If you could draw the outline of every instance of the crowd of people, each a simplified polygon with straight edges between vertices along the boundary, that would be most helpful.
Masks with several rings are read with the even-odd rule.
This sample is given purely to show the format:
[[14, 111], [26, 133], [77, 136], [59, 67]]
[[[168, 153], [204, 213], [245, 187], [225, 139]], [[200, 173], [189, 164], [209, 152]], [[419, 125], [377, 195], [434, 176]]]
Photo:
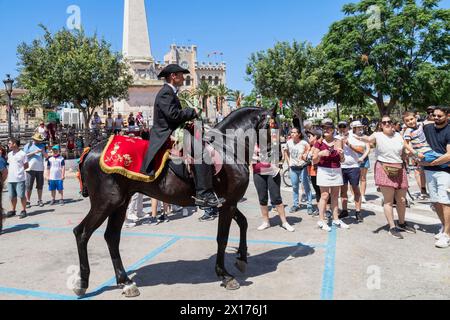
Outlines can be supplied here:
[[[389, 234], [398, 239], [404, 239], [402, 232], [416, 234], [416, 229], [407, 222], [406, 215], [407, 193], [409, 186], [407, 172], [410, 167], [416, 168], [417, 183], [421, 191], [420, 200], [429, 199], [442, 224], [442, 228], [436, 236], [436, 248], [446, 248], [450, 245], [450, 129], [447, 109], [439, 107], [430, 107], [427, 111], [427, 117], [422, 122], [419, 114], [414, 112], [404, 112], [402, 122], [398, 125], [388, 116], [383, 117], [378, 125], [374, 126], [375, 132], [371, 132], [370, 126], [359, 120], [350, 122], [342, 121], [335, 125], [331, 119], [324, 119], [319, 126], [313, 127], [311, 121], [305, 121], [303, 131], [298, 127], [291, 128], [285, 138], [284, 151], [284, 160], [288, 163], [291, 183], [293, 187], [293, 204], [289, 211], [290, 215], [300, 211], [300, 191], [303, 187], [303, 196], [308, 216], [318, 216], [317, 226], [328, 233], [332, 226], [343, 229], [350, 229], [346, 219], [350, 218], [348, 207], [349, 198], [355, 205], [354, 217], [358, 223], [364, 223], [363, 208], [366, 202], [367, 174], [371, 166], [369, 156], [373, 149], [375, 153], [374, 176], [376, 185], [383, 198], [383, 208], [389, 228]], [[259, 150], [255, 150], [254, 181], [260, 202], [263, 222], [258, 231], [270, 228], [268, 204], [268, 194], [275, 212], [279, 214], [283, 228], [291, 232], [295, 229], [287, 223], [280, 190], [281, 186], [280, 170], [276, 165], [260, 160]], [[312, 190], [315, 191], [317, 209], [313, 209]], [[398, 224], [394, 219], [394, 206], [398, 214]], [[349, 197], [349, 184], [351, 192]]]
[[[416, 169], [415, 176], [421, 192], [420, 199], [424, 200], [429, 198], [442, 224], [441, 230], [436, 236], [436, 247], [445, 248], [450, 247], [450, 128], [447, 110], [440, 107], [430, 107], [427, 111], [427, 117], [422, 122], [418, 113], [405, 112], [401, 123], [396, 123], [387, 115], [376, 125], [368, 121], [356, 120], [351, 122], [341, 121], [337, 125], [330, 119], [323, 120], [319, 126], [313, 126], [310, 121], [305, 121], [302, 129], [296, 126], [277, 128], [274, 122], [271, 130], [279, 130], [284, 134], [283, 157], [289, 168], [289, 174], [292, 185], [292, 205], [287, 213], [294, 214], [302, 210], [301, 202], [305, 202], [306, 214], [318, 218], [317, 225], [322, 231], [330, 232], [332, 226], [343, 229], [350, 229], [347, 219], [353, 216], [359, 224], [364, 222], [363, 210], [366, 202], [367, 176], [369, 169], [373, 166], [375, 183], [383, 199], [383, 207], [389, 229], [389, 234], [398, 239], [403, 239], [402, 232], [415, 234], [417, 230], [406, 221], [407, 192], [409, 185], [407, 170], [412, 166]], [[45, 128], [41, 123], [31, 141], [20, 151], [20, 142], [12, 137], [8, 142], [8, 155], [4, 148], [0, 148], [0, 169], [2, 182], [7, 182], [11, 209], [5, 216], [10, 217], [15, 216], [18, 203], [21, 209], [19, 218], [25, 218], [31, 203], [32, 192], [35, 182], [38, 196], [37, 206], [44, 206], [43, 197], [44, 181], [47, 180], [51, 198], [50, 206], [56, 204], [56, 191], [59, 191], [59, 204], [64, 205], [65, 160], [58, 145], [47, 151]], [[253, 157], [253, 180], [261, 207], [262, 223], [257, 229], [261, 231], [271, 228], [269, 203], [280, 218], [282, 228], [290, 232], [296, 231], [286, 218], [285, 205], [281, 195], [281, 167], [268, 162], [257, 145]], [[127, 212], [126, 227], [134, 227], [140, 221], [153, 226], [170, 220], [167, 213], [180, 210], [185, 217], [192, 208], [177, 208], [165, 203], [161, 204], [155, 199], [151, 199], [152, 207], [150, 215], [145, 215], [143, 209], [144, 195], [136, 194], [132, 199]], [[132, 136], [137, 135], [149, 140], [149, 130], [143, 121], [142, 112], [135, 117], [131, 113], [127, 119], [128, 133]], [[107, 134], [125, 134], [123, 117], [119, 114], [114, 120], [110, 113], [103, 124]], [[206, 209], [199, 221], [212, 221], [218, 216], [218, 209]], [[91, 131], [102, 130], [103, 123], [96, 112], [91, 123]], [[349, 214], [348, 202], [354, 202], [354, 215]], [[375, 152], [376, 163], [371, 164], [369, 158], [370, 152]], [[394, 219], [394, 206], [398, 214], [398, 223]]]

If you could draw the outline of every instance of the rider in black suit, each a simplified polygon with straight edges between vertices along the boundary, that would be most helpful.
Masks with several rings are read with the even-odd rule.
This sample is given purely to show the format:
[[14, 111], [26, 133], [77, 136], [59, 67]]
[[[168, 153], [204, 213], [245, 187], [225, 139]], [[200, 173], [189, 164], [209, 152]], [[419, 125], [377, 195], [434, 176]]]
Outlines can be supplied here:
[[[160, 78], [165, 77], [166, 83], [156, 97], [154, 111], [154, 121], [150, 136], [150, 145], [142, 167], [141, 172], [153, 177], [155, 173], [155, 169], [152, 162], [158, 152], [170, 138], [171, 134], [184, 123], [192, 120], [198, 117], [196, 110], [191, 108], [183, 109], [177, 95], [178, 88], [182, 86], [184, 82], [184, 75], [191, 72], [175, 64], [171, 64], [162, 70], [158, 77]], [[194, 166], [194, 180], [196, 188], [196, 205], [203, 207], [216, 207], [220, 205], [220, 201], [213, 191], [212, 178], [212, 169], [211, 165], [203, 163]]]

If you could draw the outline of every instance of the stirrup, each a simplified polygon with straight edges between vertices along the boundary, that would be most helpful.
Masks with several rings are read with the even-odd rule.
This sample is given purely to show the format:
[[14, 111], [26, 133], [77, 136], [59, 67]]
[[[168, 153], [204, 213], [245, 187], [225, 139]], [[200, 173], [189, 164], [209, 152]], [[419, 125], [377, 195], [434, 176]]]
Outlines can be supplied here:
[[[205, 200], [197, 198], [193, 196], [192, 195], [192, 199], [194, 199], [196, 203], [197, 206], [202, 210], [210, 208], [210, 206], [207, 206], [207, 204]], [[217, 201], [218, 205], [215, 207], [220, 208], [221, 208], [226, 201], [224, 198], [219, 198], [214, 192], [214, 195]]]

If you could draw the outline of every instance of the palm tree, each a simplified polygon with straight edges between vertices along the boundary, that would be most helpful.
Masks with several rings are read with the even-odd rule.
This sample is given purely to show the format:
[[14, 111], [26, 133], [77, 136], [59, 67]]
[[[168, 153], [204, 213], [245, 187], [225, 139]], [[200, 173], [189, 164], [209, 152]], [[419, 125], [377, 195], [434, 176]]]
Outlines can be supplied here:
[[202, 81], [199, 85], [196, 91], [196, 94], [200, 99], [201, 97], [203, 112], [205, 112], [205, 117], [208, 118], [208, 98], [212, 96], [213, 96], [213, 89], [208, 82], [204, 81]]
[[241, 104], [245, 97], [245, 96], [241, 91], [237, 90], [231, 92], [231, 98], [236, 102], [236, 106], [237, 108], [241, 107]]
[[229, 95], [230, 91], [224, 84], [219, 84], [221, 85], [217, 86], [215, 91], [218, 103], [217, 104], [219, 108], [221, 114], [223, 114], [223, 104], [227, 96]]

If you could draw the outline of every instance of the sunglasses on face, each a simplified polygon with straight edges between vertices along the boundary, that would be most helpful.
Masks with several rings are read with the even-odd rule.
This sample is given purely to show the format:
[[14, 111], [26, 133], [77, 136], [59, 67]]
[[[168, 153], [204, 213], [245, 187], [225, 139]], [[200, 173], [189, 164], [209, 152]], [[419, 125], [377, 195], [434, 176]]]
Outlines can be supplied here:
[[433, 115], [434, 118], [445, 118], [445, 115]]
[[385, 125], [391, 125], [394, 123], [391, 121], [382, 121], [382, 124]]
[[340, 129], [346, 129], [347, 127], [348, 126], [341, 125], [337, 127]]

